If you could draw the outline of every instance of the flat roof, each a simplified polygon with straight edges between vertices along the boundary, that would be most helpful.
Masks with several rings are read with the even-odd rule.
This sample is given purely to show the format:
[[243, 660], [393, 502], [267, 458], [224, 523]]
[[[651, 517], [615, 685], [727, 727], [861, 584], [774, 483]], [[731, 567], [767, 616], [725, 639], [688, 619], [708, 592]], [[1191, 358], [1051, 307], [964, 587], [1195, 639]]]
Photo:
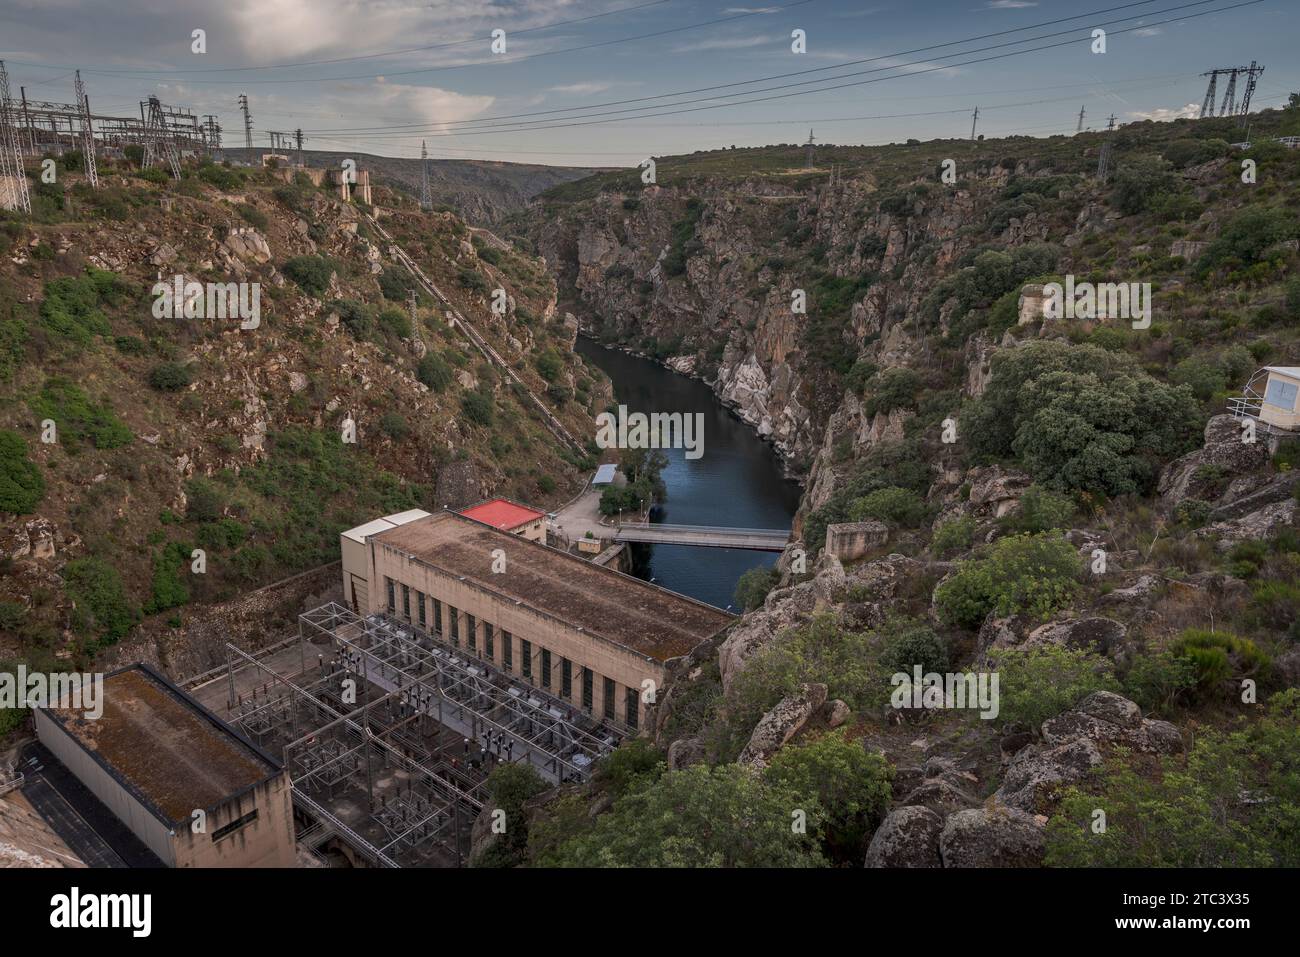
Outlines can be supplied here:
[[460, 514], [477, 521], [485, 523], [497, 528], [509, 531], [543, 518], [546, 513], [503, 498], [495, 498], [462, 510]]
[[92, 721], [75, 709], [49, 708], [45, 712], [122, 785], [162, 821], [170, 826], [190, 820], [194, 811], [210, 809], [281, 772], [282, 766], [158, 673], [141, 663], [104, 676], [102, 716]]
[[614, 480], [617, 468], [615, 464], [607, 463], [599, 466], [592, 481], [592, 485], [611, 484]]
[[[729, 613], [538, 542], [527, 540], [448, 511], [373, 536], [372, 542], [388, 546], [436, 570], [548, 616], [651, 659], [663, 661], [689, 653], [699, 643], [719, 633], [736, 619]], [[494, 548], [506, 551], [506, 573], [496, 574], [492, 572]]]
[[369, 535], [427, 516], [431, 513], [421, 509], [412, 509], [406, 511], [375, 519], [362, 525], [343, 531], [341, 535], [357, 542], [364, 544]]
[[1275, 372], [1293, 378], [1300, 378], [1300, 367], [1285, 367], [1271, 366], [1265, 368], [1266, 371]]

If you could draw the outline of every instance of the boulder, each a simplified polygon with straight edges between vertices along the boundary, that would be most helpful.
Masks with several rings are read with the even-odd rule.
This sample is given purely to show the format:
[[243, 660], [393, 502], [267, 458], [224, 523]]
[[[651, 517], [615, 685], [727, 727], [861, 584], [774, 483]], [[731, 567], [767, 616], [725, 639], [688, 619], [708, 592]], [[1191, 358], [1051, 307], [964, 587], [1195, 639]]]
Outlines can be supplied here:
[[702, 740], [693, 737], [674, 740], [667, 750], [667, 765], [670, 770], [678, 770], [690, 765], [700, 763], [705, 760], [705, 750]]
[[954, 812], [972, 807], [979, 804], [975, 797], [963, 790], [946, 777], [929, 777], [902, 799], [903, 805], [924, 807], [944, 817]]
[[797, 693], [784, 698], [758, 722], [747, 744], [738, 758], [738, 764], [759, 768], [765, 767], [771, 756], [798, 732], [826, 701], [827, 693], [826, 684], [802, 684]]
[[1241, 441], [1241, 422], [1232, 416], [1225, 414], [1212, 417], [1205, 426], [1203, 448], [1191, 452], [1168, 464], [1162, 472], [1156, 490], [1166, 506], [1172, 508], [1187, 498], [1201, 498], [1207, 489], [1216, 479], [1206, 471], [1198, 472], [1203, 466], [1215, 466], [1218, 474], [1240, 475], [1262, 467], [1270, 460], [1268, 442], [1245, 443]]
[[948, 817], [941, 832], [939, 846], [943, 866], [953, 868], [988, 867], [1041, 867], [1045, 846], [1043, 831], [1034, 816], [1014, 808], [994, 807], [963, 810]]
[[1141, 575], [1133, 584], [1125, 588], [1115, 589], [1101, 596], [1098, 600], [1097, 605], [1125, 605], [1143, 602], [1160, 587], [1160, 580], [1152, 575]]
[[1027, 647], [1046, 645], [1058, 645], [1070, 648], [1095, 651], [1101, 654], [1111, 654], [1120, 647], [1127, 635], [1127, 627], [1121, 622], [1106, 617], [1093, 617], [1081, 619], [1069, 619], [1045, 624], [1035, 629], [1026, 636], [1023, 643]]
[[847, 703], [839, 699], [834, 699], [827, 702], [823, 709], [823, 718], [828, 728], [835, 729], [846, 723], [851, 715], [851, 710]]
[[1226, 551], [1243, 541], [1268, 539], [1282, 529], [1294, 526], [1298, 503], [1293, 499], [1273, 503], [1239, 518], [1215, 523], [1196, 530], [1194, 534], [1198, 537], [1214, 539], [1216, 549]]
[[976, 508], [989, 511], [996, 517], [1001, 517], [1014, 509], [1020, 497], [1032, 482], [1031, 478], [1025, 473], [996, 466], [971, 469], [967, 474], [967, 481], [970, 486], [969, 503]]
[[888, 814], [877, 830], [867, 849], [864, 866], [870, 868], [937, 868], [942, 866], [939, 850], [940, 836], [944, 827], [943, 819], [933, 811], [925, 807], [900, 807]]

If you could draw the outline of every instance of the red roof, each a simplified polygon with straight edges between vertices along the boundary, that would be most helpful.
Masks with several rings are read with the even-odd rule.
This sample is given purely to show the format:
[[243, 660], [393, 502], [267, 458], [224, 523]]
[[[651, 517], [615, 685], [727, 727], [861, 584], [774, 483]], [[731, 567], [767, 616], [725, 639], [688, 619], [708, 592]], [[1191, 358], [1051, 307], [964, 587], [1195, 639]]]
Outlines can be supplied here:
[[523, 506], [505, 499], [494, 499], [460, 511], [462, 515], [500, 529], [510, 531], [545, 517], [543, 512]]

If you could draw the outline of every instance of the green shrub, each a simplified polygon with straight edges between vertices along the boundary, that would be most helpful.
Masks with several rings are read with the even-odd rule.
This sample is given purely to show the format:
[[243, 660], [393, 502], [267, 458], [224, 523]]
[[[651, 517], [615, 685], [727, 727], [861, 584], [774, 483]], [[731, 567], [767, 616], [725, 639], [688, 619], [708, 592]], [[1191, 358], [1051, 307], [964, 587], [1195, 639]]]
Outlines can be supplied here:
[[185, 364], [173, 362], [165, 362], [157, 365], [149, 372], [148, 379], [150, 386], [159, 391], [178, 391], [188, 386], [192, 380], [190, 368]]
[[937, 556], [942, 558], [960, 551], [964, 551], [970, 548], [973, 542], [976, 523], [972, 516], [963, 515], [945, 522], [938, 527], [931, 540], [931, 549]]
[[1018, 509], [1006, 518], [1007, 527], [1019, 532], [1036, 533], [1069, 528], [1077, 506], [1071, 497], [1056, 493], [1037, 485], [1031, 485], [1021, 496]]
[[883, 673], [894, 674], [898, 673], [913, 674], [915, 667], [921, 666], [923, 674], [947, 672], [950, 658], [947, 643], [929, 627], [922, 624], [902, 623], [892, 623], [884, 630], [880, 654], [880, 666]]
[[1045, 720], [1073, 707], [1088, 694], [1098, 690], [1119, 691], [1110, 660], [1086, 649], [1074, 649], [1052, 644], [1045, 644], [1036, 647], [995, 649], [989, 652], [989, 661], [999, 674], [999, 722], [1024, 724], [1036, 731]]
[[1201, 629], [1188, 629], [1169, 647], [1173, 655], [1188, 660], [1193, 667], [1199, 692], [1207, 696], [1226, 693], [1231, 689], [1231, 681], [1242, 678], [1258, 678], [1267, 674], [1271, 664], [1269, 656], [1251, 641], [1228, 633]]
[[863, 411], [866, 416], [871, 417], [879, 413], [886, 414], [896, 409], [915, 409], [917, 405], [917, 396], [922, 384], [919, 374], [909, 368], [889, 368], [878, 375], [873, 382], [868, 383], [866, 397], [863, 403]]
[[[1104, 868], [1300, 867], [1300, 841], [1296, 840], [1300, 809], [1300, 711], [1300, 691], [1290, 689], [1271, 698], [1265, 718], [1226, 729], [1202, 728], [1191, 741], [1188, 754], [1160, 758], [1154, 774], [1148, 766], [1137, 767], [1125, 754], [1115, 756], [1083, 782], [1067, 789], [1047, 828], [1047, 865]], [[1106, 809], [1106, 828], [1100, 832], [1093, 828], [1096, 808]]]
[[856, 500], [849, 507], [849, 516], [852, 521], [874, 519], [902, 527], [915, 527], [923, 522], [929, 514], [929, 508], [918, 494], [907, 489], [892, 486], [875, 490]]
[[1023, 614], [1042, 619], [1068, 604], [1077, 592], [1081, 571], [1080, 560], [1073, 547], [1063, 539], [1049, 534], [1009, 536], [995, 542], [984, 557], [960, 562], [957, 571], [936, 588], [934, 597], [938, 612], [946, 623], [972, 629], [979, 627], [990, 613], [1000, 617]]
[[744, 572], [737, 581], [734, 593], [734, 600], [737, 607], [744, 611], [752, 611], [762, 606], [768, 594], [779, 582], [780, 574], [775, 566], [756, 566]]
[[636, 738], [625, 742], [597, 763], [593, 776], [594, 782], [616, 798], [654, 782], [666, 769], [665, 756], [646, 739]]
[[79, 346], [86, 346], [97, 336], [111, 335], [111, 326], [101, 307], [120, 304], [128, 297], [128, 287], [113, 273], [91, 267], [80, 277], [63, 277], [46, 283], [39, 313], [40, 324], [54, 336]]
[[389, 333], [403, 339], [411, 338], [413, 330], [409, 315], [403, 310], [389, 307], [381, 310], [378, 316], [378, 323], [380, 327]]
[[143, 610], [148, 615], [184, 605], [190, 600], [190, 594], [184, 578], [189, 574], [191, 548], [183, 544], [171, 542], [155, 555], [150, 597]]
[[89, 557], [69, 561], [64, 571], [65, 590], [75, 606], [71, 614], [73, 627], [80, 632], [92, 635], [102, 644], [112, 644], [128, 633], [138, 619], [138, 612], [128, 601], [120, 575], [114, 566], [103, 559]]
[[1166, 649], [1155, 654], [1137, 655], [1123, 679], [1124, 694], [1141, 706], [1145, 712], [1154, 711], [1168, 713], [1179, 699], [1197, 685], [1197, 678], [1194, 666], [1189, 659], [1177, 655]]
[[51, 419], [55, 422], [61, 442], [74, 450], [79, 442], [88, 441], [101, 451], [127, 445], [134, 438], [129, 428], [117, 418], [110, 408], [93, 403], [84, 392], [65, 378], [53, 376], [46, 380], [40, 392], [28, 402], [37, 417]]
[[1178, 180], [1167, 161], [1158, 156], [1135, 156], [1126, 158], [1115, 172], [1112, 191], [1112, 199], [1116, 207], [1126, 215], [1138, 214], [1148, 209], [1154, 200], [1165, 194], [1173, 192], [1178, 188]]
[[0, 430], [0, 513], [25, 514], [32, 512], [44, 496], [45, 482], [39, 467], [28, 459], [26, 443], [18, 433], [8, 430]]
[[1214, 270], [1224, 268], [1247, 268], [1259, 262], [1264, 253], [1280, 243], [1300, 235], [1300, 229], [1293, 215], [1287, 210], [1247, 206], [1232, 219], [1212, 242], [1196, 265], [1196, 272], [1203, 276]]
[[331, 278], [334, 272], [334, 265], [329, 259], [316, 255], [304, 255], [290, 258], [281, 269], [284, 274], [312, 296], [319, 297], [328, 291]]
[[417, 366], [417, 379], [434, 392], [442, 392], [451, 383], [453, 376], [452, 370], [442, 357], [432, 352], [428, 352], [419, 362]]
[[382, 414], [379, 425], [382, 432], [394, 440], [401, 441], [410, 433], [410, 427], [406, 419], [400, 413], [389, 411]]
[[466, 417], [470, 422], [482, 426], [490, 426], [494, 419], [494, 407], [491, 395], [476, 391], [465, 393], [461, 400], [461, 408]]

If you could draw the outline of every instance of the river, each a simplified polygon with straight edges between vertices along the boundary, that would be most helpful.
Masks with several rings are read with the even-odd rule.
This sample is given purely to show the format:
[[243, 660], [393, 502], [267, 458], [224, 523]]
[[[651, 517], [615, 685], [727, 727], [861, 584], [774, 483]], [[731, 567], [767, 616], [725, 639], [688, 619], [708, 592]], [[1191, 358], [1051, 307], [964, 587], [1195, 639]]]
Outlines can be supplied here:
[[[687, 460], [684, 449], [664, 449], [669, 463], [662, 476], [667, 488], [667, 500], [654, 510], [650, 521], [661, 523], [749, 528], [790, 528], [802, 492], [798, 483], [785, 477], [781, 459], [771, 447], [724, 406], [703, 382], [674, 372], [650, 360], [604, 347], [587, 337], [579, 337], [575, 350], [610, 376], [617, 402], [628, 407], [629, 412], [703, 413], [703, 455]], [[742, 573], [755, 566], [773, 566], [779, 553], [737, 549], [655, 544], [633, 545], [634, 575], [718, 607], [732, 606], [735, 586]]]

